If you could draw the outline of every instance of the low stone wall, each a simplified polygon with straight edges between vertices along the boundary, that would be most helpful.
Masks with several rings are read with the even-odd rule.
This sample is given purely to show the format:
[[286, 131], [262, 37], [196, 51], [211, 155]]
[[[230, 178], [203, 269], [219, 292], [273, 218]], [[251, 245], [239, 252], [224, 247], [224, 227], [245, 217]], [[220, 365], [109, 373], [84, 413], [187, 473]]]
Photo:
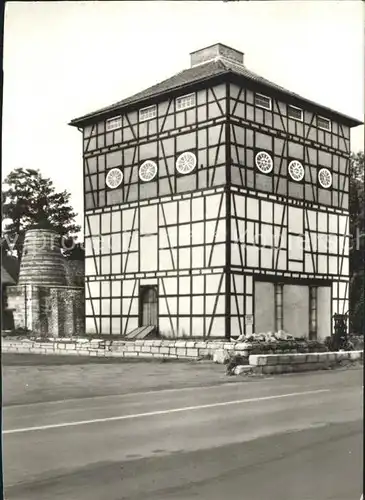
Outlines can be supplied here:
[[[224, 363], [233, 357], [237, 356], [252, 367], [256, 373], [270, 374], [322, 369], [342, 359], [348, 359], [352, 360], [363, 359], [363, 351], [337, 352], [311, 352], [311, 347], [303, 346], [299, 341], [296, 346], [281, 345], [272, 346], [271, 349], [275, 349], [275, 354], [256, 354], [261, 347], [255, 343], [212, 341], [175, 340], [137, 340], [133, 341], [76, 339], [56, 339], [44, 341], [13, 338], [2, 338], [2, 352], [54, 355], [94, 356], [99, 357], [138, 358], [142, 359], [153, 358], [188, 359], [192, 360], [208, 358]], [[266, 347], [261, 346], [263, 350], [267, 352]]]
[[2, 338], [2, 352], [25, 353], [71, 355], [109, 357], [147, 358], [198, 359], [212, 357], [214, 352], [221, 349], [248, 357], [249, 353], [247, 349], [247, 344], [242, 343], [206, 342], [178, 340], [174, 341], [162, 340], [109, 341], [101, 340], [86, 340], [70, 341], [58, 339], [51, 341], [37, 341]]
[[301, 353], [287, 355], [272, 354], [274, 355], [249, 355], [249, 365], [254, 369], [256, 373], [271, 374], [310, 371], [318, 370], [328, 368], [343, 360], [347, 360], [358, 361], [363, 360], [363, 351], [357, 351], [326, 352], [305, 354]]
[[301, 342], [279, 342], [270, 344], [259, 342], [235, 342], [187, 340], [114, 340], [70, 338], [47, 339], [43, 341], [4, 337], [2, 341], [2, 352], [18, 352], [52, 354], [66, 354], [119, 357], [133, 357], [146, 358], [151, 357], [176, 359], [181, 358], [195, 359], [208, 358], [214, 358], [218, 362], [223, 363], [233, 356], [238, 356], [247, 360], [251, 354], [291, 354], [301, 352], [319, 352], [322, 348], [315, 343], [312, 345]]

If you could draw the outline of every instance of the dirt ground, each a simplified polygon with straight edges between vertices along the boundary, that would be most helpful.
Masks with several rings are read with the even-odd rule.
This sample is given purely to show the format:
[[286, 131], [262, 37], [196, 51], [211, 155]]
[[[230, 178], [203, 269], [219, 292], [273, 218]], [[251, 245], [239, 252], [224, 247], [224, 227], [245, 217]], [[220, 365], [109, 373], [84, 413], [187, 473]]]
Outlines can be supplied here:
[[238, 382], [236, 377], [227, 377], [225, 373], [225, 367], [208, 361], [169, 361], [151, 360], [136, 361], [113, 358], [109, 359], [56, 356], [45, 356], [33, 354], [17, 354], [3, 353], [2, 358], [2, 390], [3, 406], [11, 405], [107, 395], [117, 395], [132, 392], [141, 392], [156, 389], [190, 387]]

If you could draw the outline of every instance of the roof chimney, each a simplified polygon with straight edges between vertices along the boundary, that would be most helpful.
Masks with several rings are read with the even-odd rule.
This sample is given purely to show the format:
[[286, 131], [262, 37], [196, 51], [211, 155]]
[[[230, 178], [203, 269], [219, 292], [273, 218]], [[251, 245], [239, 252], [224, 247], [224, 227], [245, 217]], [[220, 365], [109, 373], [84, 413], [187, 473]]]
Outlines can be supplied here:
[[207, 47], [190, 53], [191, 61], [191, 67], [192, 67], [214, 60], [220, 59], [224, 59], [237, 64], [243, 65], [243, 58], [244, 54], [237, 50], [220, 43], [218, 43]]

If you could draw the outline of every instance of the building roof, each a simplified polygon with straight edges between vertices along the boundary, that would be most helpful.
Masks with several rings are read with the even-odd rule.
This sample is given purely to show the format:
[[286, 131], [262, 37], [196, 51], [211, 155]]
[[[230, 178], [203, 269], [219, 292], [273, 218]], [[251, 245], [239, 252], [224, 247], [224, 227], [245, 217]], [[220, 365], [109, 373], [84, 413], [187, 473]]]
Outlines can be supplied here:
[[2, 284], [13, 285], [17, 283], [19, 272], [19, 268], [20, 266], [17, 258], [2, 254], [1, 259], [1, 280]]
[[16, 283], [15, 281], [10, 275], [3, 265], [1, 265], [1, 284], [4, 285], [15, 285]]
[[162, 96], [170, 92], [190, 86], [197, 83], [203, 82], [222, 75], [233, 75], [245, 81], [250, 81], [277, 92], [282, 95], [289, 96], [296, 101], [311, 105], [322, 111], [325, 114], [336, 115], [342, 122], [347, 123], [351, 126], [356, 126], [362, 123], [358, 120], [343, 114], [307, 99], [274, 83], [247, 69], [243, 64], [239, 64], [224, 58], [218, 58], [182, 71], [175, 75], [127, 98], [93, 112], [74, 119], [70, 123], [70, 125], [77, 126], [84, 125], [93, 121], [97, 118], [105, 117], [114, 112], [120, 112], [137, 103], [141, 104], [145, 101]]

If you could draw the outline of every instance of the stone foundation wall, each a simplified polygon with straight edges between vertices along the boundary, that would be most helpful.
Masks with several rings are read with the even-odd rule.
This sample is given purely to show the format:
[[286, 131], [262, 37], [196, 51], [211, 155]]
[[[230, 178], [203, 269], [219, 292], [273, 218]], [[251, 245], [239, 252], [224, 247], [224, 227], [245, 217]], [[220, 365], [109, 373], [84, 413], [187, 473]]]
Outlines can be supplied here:
[[60, 287], [29, 285], [20, 285], [8, 287], [8, 308], [13, 311], [14, 325], [15, 328], [26, 328], [44, 337], [62, 337], [76, 335], [84, 330], [84, 289], [77, 287]]
[[286, 355], [250, 355], [249, 360], [250, 366], [254, 368], [256, 373], [271, 374], [311, 371], [328, 368], [332, 365], [340, 361], [347, 360], [351, 360], [356, 361], [363, 360], [363, 351], [342, 351], [338, 352], [326, 352], [305, 354], [301, 353]]

